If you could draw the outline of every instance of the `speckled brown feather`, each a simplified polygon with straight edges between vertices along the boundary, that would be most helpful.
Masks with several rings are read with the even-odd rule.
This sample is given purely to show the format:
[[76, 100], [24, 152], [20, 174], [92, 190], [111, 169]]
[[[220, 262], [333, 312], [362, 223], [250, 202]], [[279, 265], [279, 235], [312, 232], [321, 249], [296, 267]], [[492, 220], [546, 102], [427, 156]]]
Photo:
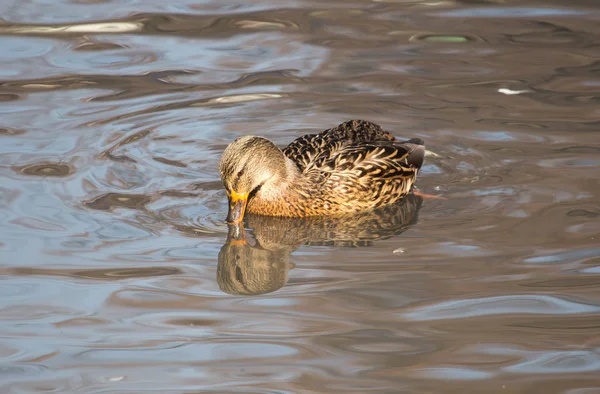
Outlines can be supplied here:
[[295, 162], [302, 172], [307, 167], [315, 164], [332, 157], [337, 154], [340, 150], [350, 145], [370, 142], [383, 141], [391, 142], [395, 140], [393, 136], [378, 125], [374, 123], [362, 120], [349, 120], [335, 127], [324, 131], [318, 134], [310, 134], [300, 137], [295, 140], [283, 150], [284, 154]]
[[265, 190], [259, 190], [248, 203], [248, 212], [263, 215], [296, 217], [345, 214], [380, 207], [398, 201], [411, 190], [423, 161], [425, 148], [422, 140], [416, 139], [400, 142], [379, 126], [371, 122], [359, 120], [352, 120], [318, 134], [306, 135], [295, 140], [283, 150], [283, 154], [295, 163], [300, 171], [300, 175], [283, 185], [280, 199], [267, 198]]

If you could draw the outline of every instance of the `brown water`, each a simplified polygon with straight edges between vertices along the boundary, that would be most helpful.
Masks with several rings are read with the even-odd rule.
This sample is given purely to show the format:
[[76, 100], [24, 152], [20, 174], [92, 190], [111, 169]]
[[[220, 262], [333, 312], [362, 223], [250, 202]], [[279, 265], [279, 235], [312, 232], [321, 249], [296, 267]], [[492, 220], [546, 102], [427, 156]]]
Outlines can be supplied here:
[[[0, 393], [117, 393], [600, 393], [600, 6], [597, 1], [472, 0], [468, 1], [259, 1], [248, 2], [42, 0], [3, 2], [0, 6], [0, 218]], [[417, 184], [423, 192], [446, 196], [446, 200], [415, 200], [355, 219], [298, 221], [249, 217], [245, 229], [228, 230], [223, 221], [227, 207], [216, 167], [221, 151], [235, 136], [258, 133], [284, 145], [303, 133], [319, 131], [351, 118], [371, 119], [401, 137], [422, 137], [431, 151]]]

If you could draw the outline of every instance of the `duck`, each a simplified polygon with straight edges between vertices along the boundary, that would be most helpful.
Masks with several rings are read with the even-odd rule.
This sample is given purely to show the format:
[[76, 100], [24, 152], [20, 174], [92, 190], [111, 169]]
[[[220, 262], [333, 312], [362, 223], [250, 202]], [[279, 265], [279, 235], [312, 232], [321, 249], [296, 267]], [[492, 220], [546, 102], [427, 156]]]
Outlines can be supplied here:
[[349, 120], [320, 133], [301, 136], [282, 149], [266, 138], [252, 135], [239, 137], [227, 146], [220, 159], [219, 170], [229, 203], [226, 221], [231, 224], [241, 222], [246, 213], [268, 216], [293, 217], [327, 216], [349, 214], [377, 208], [399, 201], [412, 190], [425, 156], [425, 145], [423, 139], [415, 138], [404, 141], [397, 140], [392, 134], [373, 122], [362, 120]]

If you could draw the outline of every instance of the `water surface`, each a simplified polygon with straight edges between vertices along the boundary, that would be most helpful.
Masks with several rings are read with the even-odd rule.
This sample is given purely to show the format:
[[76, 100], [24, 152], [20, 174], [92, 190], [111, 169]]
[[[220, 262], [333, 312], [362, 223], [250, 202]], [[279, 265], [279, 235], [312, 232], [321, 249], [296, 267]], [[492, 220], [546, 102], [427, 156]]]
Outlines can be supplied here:
[[[5, 393], [67, 392], [72, 393], [399, 393], [450, 392], [591, 394], [600, 392], [600, 81], [600, 9], [595, 1], [254, 1], [243, 4], [217, 1], [62, 1], [5, 2], [0, 7], [0, 274], [0, 392]], [[230, 232], [224, 222], [227, 206], [216, 166], [221, 152], [237, 136], [256, 133], [284, 145], [302, 134], [319, 131], [354, 117], [374, 121], [401, 138], [421, 137], [432, 152], [417, 182], [423, 192], [446, 196], [446, 200], [410, 201], [371, 216], [338, 222], [248, 219], [245, 230]]]

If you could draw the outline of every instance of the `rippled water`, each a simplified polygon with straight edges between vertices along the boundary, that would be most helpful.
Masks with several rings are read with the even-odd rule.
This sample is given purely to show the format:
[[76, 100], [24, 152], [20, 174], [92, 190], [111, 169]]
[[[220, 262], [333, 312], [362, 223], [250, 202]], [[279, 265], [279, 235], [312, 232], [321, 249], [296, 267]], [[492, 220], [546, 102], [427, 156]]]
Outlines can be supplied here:
[[[0, 260], [0, 392], [159, 393], [417, 393], [450, 392], [591, 394], [600, 392], [600, 27], [597, 1], [298, 1], [255, 1], [244, 4], [216, 1], [6, 1], [0, 5]], [[248, 217], [245, 231], [229, 232], [223, 221], [227, 207], [216, 167], [221, 151], [234, 137], [246, 134], [263, 135], [284, 146], [300, 134], [319, 131], [351, 118], [371, 119], [401, 137], [422, 137], [431, 151], [418, 181], [421, 190], [447, 199], [410, 200], [382, 212], [334, 221]]]

